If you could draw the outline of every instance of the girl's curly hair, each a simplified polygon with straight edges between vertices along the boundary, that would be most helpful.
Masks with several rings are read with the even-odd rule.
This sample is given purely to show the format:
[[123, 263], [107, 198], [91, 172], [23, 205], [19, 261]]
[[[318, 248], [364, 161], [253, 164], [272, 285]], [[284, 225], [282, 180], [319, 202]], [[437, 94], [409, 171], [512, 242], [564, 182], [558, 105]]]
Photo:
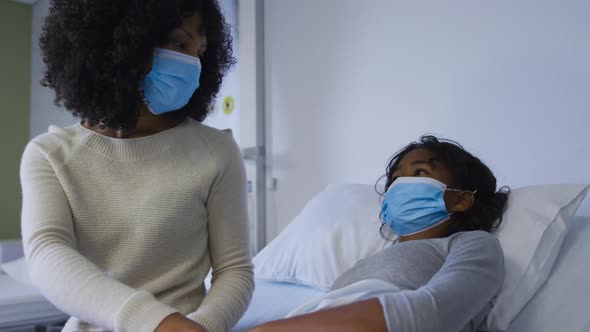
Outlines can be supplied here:
[[202, 17], [207, 39], [207, 49], [201, 58], [202, 68], [200, 84], [187, 105], [178, 111], [198, 121], [204, 121], [209, 111], [210, 105], [218, 93], [224, 75], [236, 61], [233, 57], [231, 31], [222, 14], [216, 0], [53, 0], [44, 25], [40, 43], [46, 68], [45, 74], [41, 84], [54, 90], [56, 105], [63, 106], [77, 116], [93, 125], [101, 121], [110, 128], [127, 130], [135, 127], [142, 98], [138, 90], [139, 84], [146, 74], [144, 67], [151, 61], [154, 49], [167, 41], [172, 30], [181, 25], [182, 19], [197, 13]]

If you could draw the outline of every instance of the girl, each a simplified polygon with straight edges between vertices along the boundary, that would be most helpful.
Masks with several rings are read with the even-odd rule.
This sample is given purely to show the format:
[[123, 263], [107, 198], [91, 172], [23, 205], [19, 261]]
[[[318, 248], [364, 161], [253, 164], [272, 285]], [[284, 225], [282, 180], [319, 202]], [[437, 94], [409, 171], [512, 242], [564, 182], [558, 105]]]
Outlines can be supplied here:
[[[487, 166], [456, 143], [425, 135], [419, 142], [412, 143], [392, 157], [387, 167], [386, 182], [381, 215], [383, 222], [381, 233], [385, 238], [393, 240], [398, 236], [396, 243], [373, 256], [362, 260], [336, 280], [331, 292], [307, 303], [289, 315], [294, 317], [266, 324], [252, 330], [256, 332], [275, 331], [350, 331], [390, 331], [394, 332], [443, 331], [475, 331], [482, 325], [503, 280], [503, 255], [499, 242], [489, 233], [498, 226], [507, 201], [508, 188], [496, 189], [496, 179]], [[337, 307], [328, 303], [341, 303], [344, 297], [354, 300]], [[377, 296], [375, 286], [383, 290]], [[330, 309], [313, 312], [324, 307]]]

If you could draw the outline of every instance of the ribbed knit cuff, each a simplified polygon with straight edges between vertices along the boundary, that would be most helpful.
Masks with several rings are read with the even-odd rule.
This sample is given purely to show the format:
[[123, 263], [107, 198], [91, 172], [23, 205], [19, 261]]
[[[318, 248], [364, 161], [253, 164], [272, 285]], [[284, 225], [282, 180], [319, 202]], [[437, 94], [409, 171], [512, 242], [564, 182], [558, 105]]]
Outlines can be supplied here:
[[115, 319], [114, 326], [116, 332], [154, 332], [160, 323], [168, 316], [179, 311], [156, 300], [153, 295], [146, 291], [139, 291], [130, 297], [122, 307]]
[[201, 315], [196, 313], [193, 313], [187, 316], [189, 317], [187, 318], [191, 319], [204, 327], [209, 331], [207, 332], [224, 332], [224, 331], [210, 320], [205, 317]]

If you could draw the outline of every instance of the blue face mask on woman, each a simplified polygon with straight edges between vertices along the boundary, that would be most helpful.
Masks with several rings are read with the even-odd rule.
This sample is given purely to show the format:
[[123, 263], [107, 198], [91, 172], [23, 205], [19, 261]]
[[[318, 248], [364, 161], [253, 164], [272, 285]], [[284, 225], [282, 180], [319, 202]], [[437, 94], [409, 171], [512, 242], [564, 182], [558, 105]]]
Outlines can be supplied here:
[[382, 217], [386, 225], [388, 225], [395, 234], [402, 236], [412, 235], [440, 225], [449, 219], [451, 214], [447, 210], [444, 199], [444, 194], [446, 190], [453, 191], [463, 191], [454, 189], [447, 189], [445, 184], [432, 178], [422, 177], [398, 177], [391, 185], [385, 196], [382, 206]]
[[157, 115], [172, 111], [178, 110], [187, 104], [199, 85], [201, 66], [199, 58], [170, 50], [157, 48], [154, 53], [152, 68], [150, 72], [140, 84], [140, 89], [143, 93], [143, 97], [146, 105], [151, 112]]

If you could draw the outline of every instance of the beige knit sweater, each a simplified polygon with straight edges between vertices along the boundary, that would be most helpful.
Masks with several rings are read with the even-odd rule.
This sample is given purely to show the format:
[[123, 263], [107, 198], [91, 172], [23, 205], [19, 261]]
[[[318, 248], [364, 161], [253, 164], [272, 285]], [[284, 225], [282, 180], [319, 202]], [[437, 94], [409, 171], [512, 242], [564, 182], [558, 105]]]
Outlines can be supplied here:
[[[21, 166], [21, 180], [23, 192], [22, 235], [32, 280], [52, 303], [72, 317], [66, 326], [67, 331], [111, 331], [152, 332], [165, 317], [174, 312], [182, 313], [204, 326], [211, 332], [228, 331], [247, 309], [253, 290], [253, 269], [248, 245], [245, 171], [238, 147], [230, 135], [188, 119], [178, 126], [148, 137], [129, 139], [116, 139], [100, 135], [79, 125], [63, 128], [50, 127], [49, 132], [32, 140], [25, 149]], [[213, 284], [207, 295], [203, 283], [209, 268], [213, 269]]]

